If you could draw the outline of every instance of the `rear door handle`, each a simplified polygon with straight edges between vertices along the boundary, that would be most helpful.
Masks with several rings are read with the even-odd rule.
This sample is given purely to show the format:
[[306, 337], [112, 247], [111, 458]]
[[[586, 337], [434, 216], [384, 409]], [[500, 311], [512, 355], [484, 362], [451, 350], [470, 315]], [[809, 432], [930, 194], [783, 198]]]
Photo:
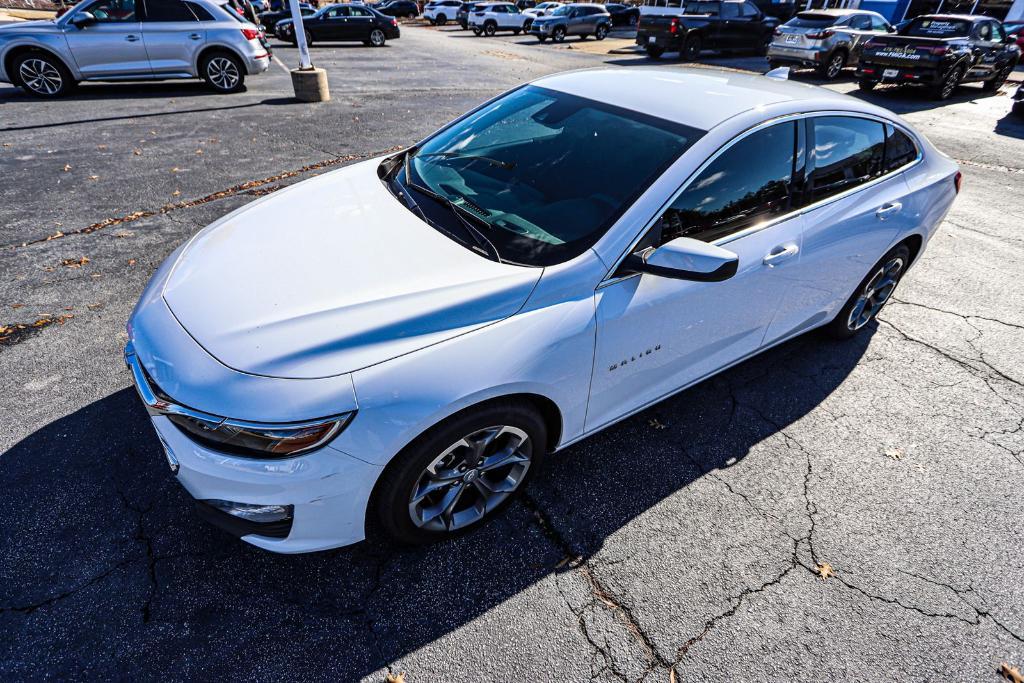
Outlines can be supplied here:
[[902, 208], [902, 204], [899, 202], [891, 202], [883, 205], [876, 210], [875, 215], [880, 220], [886, 220], [891, 215], [898, 213]]
[[197, 33], [193, 33], [188, 36], [192, 40], [200, 40], [202, 36]]
[[135, 42], [139, 40], [138, 36], [134, 35], [129, 35], [125, 37], [125, 40], [129, 42]]
[[763, 259], [763, 264], [772, 267], [796, 255], [799, 251], [799, 247], [795, 244], [788, 244], [776, 247], [768, 254]]

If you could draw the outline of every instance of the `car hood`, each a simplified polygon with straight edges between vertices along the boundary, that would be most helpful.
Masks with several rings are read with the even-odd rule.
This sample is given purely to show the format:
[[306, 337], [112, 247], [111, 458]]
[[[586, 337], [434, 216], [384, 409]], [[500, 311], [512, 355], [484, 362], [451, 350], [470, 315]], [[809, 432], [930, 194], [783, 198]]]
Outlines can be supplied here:
[[0, 35], [11, 33], [50, 33], [58, 31], [57, 24], [51, 20], [32, 20], [30, 21], [24, 21], [0, 26]]
[[515, 314], [525, 303], [543, 270], [494, 262], [462, 246], [424, 223], [401, 204], [376, 176], [379, 159], [358, 164], [290, 187], [230, 214], [197, 234], [179, 257], [163, 288], [163, 298], [179, 322], [201, 346], [226, 366], [246, 373], [285, 378], [318, 378], [354, 371], [482, 327]]

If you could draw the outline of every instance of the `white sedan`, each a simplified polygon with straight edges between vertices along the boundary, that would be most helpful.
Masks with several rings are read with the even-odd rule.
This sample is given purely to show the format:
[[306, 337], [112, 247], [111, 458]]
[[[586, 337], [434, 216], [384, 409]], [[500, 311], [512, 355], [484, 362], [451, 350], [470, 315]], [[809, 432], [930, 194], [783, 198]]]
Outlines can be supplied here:
[[819, 327], [848, 338], [869, 324], [933, 235], [960, 190], [959, 168], [901, 118], [879, 107], [813, 86], [749, 75], [701, 70], [600, 69], [549, 76], [498, 96], [404, 152], [353, 165], [279, 191], [220, 219], [178, 248], [156, 272], [131, 317], [126, 359], [178, 481], [196, 498], [203, 516], [255, 545], [277, 552], [316, 551], [362, 540], [368, 524], [403, 542], [427, 542], [465, 530], [491, 517], [521, 491], [547, 456], [765, 349]]

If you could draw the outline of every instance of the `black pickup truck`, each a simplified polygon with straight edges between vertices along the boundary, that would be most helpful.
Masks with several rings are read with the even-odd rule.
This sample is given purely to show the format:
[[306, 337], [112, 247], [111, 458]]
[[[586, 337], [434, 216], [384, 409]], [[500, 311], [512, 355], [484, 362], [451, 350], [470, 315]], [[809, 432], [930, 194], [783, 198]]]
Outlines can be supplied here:
[[[780, 23], [778, 19], [764, 15], [753, 2], [746, 0], [687, 0], [677, 13], [662, 13], [663, 9], [646, 6], [642, 8], [635, 42], [644, 48], [650, 58], [657, 59], [666, 51], [679, 51], [681, 59], [696, 60], [703, 49], [764, 51], [771, 40], [773, 31]], [[660, 13], [646, 13], [649, 9]]]
[[1020, 51], [1015, 42], [1015, 36], [1008, 36], [1000, 21], [985, 16], [967, 15], [923, 15], [915, 18], [902, 27], [897, 34], [876, 36], [866, 43], [860, 58], [857, 73], [861, 90], [870, 90], [880, 83], [924, 84], [931, 88], [934, 97], [941, 100], [948, 99], [962, 82], [982, 82], [985, 91], [995, 91], [1004, 83], [1020, 59]]

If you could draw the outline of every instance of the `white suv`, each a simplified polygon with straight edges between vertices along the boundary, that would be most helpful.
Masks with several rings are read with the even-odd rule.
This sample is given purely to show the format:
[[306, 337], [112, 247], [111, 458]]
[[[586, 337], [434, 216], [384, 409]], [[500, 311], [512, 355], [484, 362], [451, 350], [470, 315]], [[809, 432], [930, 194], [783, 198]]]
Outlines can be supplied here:
[[513, 3], [495, 3], [478, 6], [469, 17], [469, 24], [475, 35], [482, 35], [492, 36], [499, 30], [510, 30], [517, 34], [524, 30], [525, 23], [532, 18], [521, 12]]
[[460, 0], [435, 0], [427, 4], [424, 8], [422, 16], [436, 26], [443, 26], [450, 20], [454, 20], [459, 9], [462, 4]]

